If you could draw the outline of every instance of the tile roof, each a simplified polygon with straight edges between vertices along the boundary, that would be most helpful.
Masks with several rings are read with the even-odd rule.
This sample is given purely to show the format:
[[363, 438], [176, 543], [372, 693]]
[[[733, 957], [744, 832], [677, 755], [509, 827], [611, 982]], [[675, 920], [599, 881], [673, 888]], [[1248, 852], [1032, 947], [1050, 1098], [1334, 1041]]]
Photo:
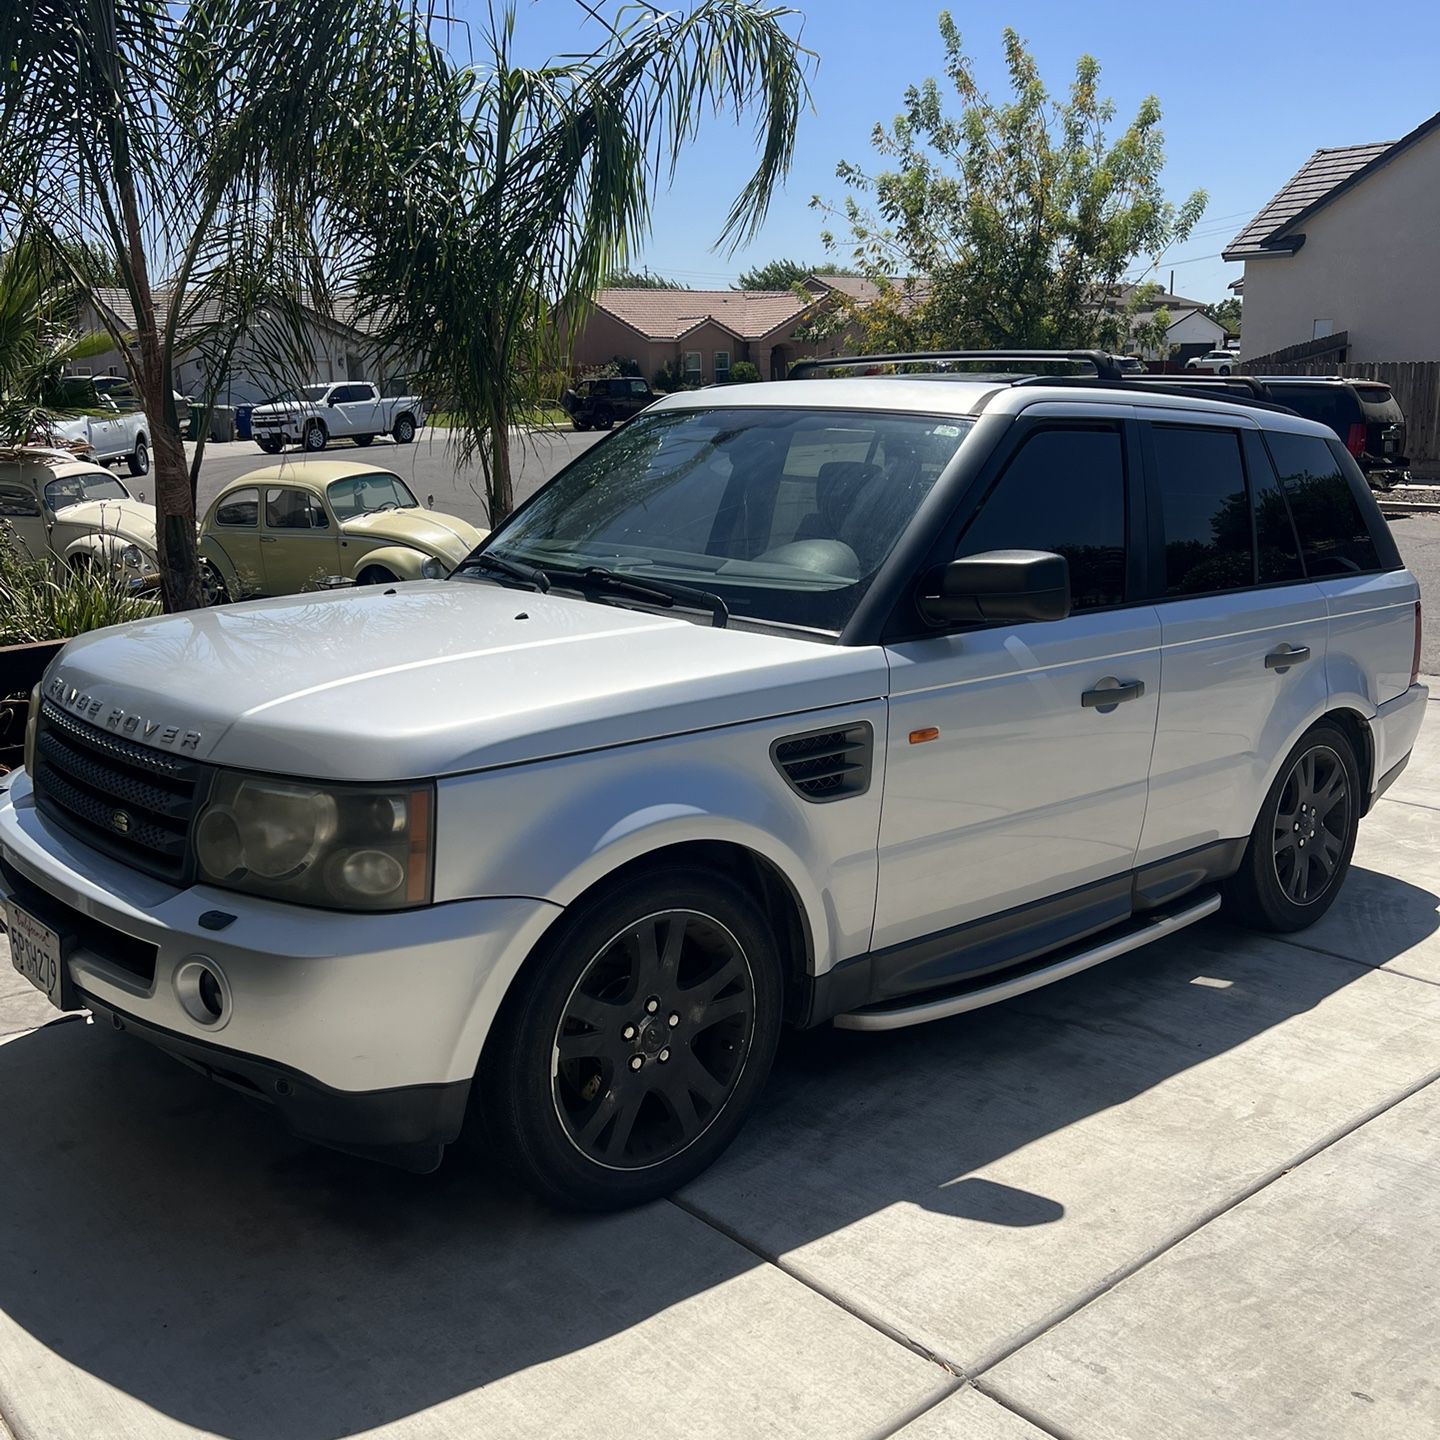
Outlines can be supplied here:
[[[377, 327], [372, 317], [357, 314], [358, 303], [352, 293], [342, 292], [333, 296], [328, 311], [311, 311], [334, 324], [365, 334], [372, 333]], [[122, 330], [133, 331], [136, 327], [134, 311], [128, 291], [122, 288], [97, 288], [95, 295], [100, 304], [113, 315]], [[186, 318], [192, 324], [211, 324], [222, 318], [222, 306], [218, 298], [211, 297], [194, 306]], [[171, 292], [163, 288], [152, 292], [158, 323], [163, 326], [167, 321]]]
[[756, 340], [788, 322], [795, 321], [810, 307], [790, 291], [717, 291], [608, 288], [597, 292], [596, 306], [652, 340], [674, 340], [707, 321], [716, 321], [743, 339]]
[[1273, 253], [1274, 247], [1264, 244], [1311, 206], [1325, 198], [1366, 166], [1393, 148], [1398, 142], [1388, 141], [1318, 150], [1233, 240], [1223, 252], [1223, 259], [1230, 260]]

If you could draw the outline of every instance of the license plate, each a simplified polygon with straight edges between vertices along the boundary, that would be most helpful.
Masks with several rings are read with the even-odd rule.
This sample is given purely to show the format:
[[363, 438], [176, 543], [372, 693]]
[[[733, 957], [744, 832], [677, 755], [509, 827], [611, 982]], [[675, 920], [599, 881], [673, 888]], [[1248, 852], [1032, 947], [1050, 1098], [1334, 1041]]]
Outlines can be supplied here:
[[62, 1010], [77, 1009], [63, 953], [61, 936], [10, 900], [4, 903], [4, 917], [14, 969], [48, 997], [53, 1005]]

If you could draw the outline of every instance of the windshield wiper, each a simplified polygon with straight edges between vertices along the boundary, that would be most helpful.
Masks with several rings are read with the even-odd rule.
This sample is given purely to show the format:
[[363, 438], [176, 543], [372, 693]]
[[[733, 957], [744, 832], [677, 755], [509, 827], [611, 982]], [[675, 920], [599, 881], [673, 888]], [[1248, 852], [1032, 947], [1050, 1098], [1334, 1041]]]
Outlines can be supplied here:
[[726, 628], [730, 613], [725, 601], [715, 593], [666, 580], [633, 578], [603, 567], [591, 566], [580, 572], [561, 572], [557, 578], [562, 585], [572, 584], [579, 589], [595, 589], [618, 595], [626, 595], [669, 608], [678, 602], [711, 612], [713, 628]]
[[550, 578], [543, 569], [487, 551], [467, 556], [456, 569], [457, 574], [469, 569], [478, 570], [489, 570], [527, 585], [541, 593], [549, 592], [551, 585]]

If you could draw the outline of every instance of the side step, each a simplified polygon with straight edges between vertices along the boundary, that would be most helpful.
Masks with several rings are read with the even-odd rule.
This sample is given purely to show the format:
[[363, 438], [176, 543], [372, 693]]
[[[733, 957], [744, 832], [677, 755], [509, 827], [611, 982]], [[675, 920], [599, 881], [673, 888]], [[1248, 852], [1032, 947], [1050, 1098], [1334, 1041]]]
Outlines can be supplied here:
[[1222, 904], [1219, 895], [1213, 894], [1195, 904], [1038, 969], [956, 995], [943, 996], [899, 1008], [862, 1010], [836, 1016], [833, 1023], [837, 1028], [860, 1031], [887, 1031], [953, 1016], [1013, 998], [1065, 978], [1160, 939], [1216, 912]]

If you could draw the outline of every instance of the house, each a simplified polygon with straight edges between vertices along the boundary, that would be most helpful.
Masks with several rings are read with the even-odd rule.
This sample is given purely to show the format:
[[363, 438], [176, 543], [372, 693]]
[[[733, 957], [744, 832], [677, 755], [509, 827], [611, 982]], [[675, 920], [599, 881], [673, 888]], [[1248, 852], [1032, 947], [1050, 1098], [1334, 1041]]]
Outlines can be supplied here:
[[872, 282], [855, 277], [810, 276], [802, 283], [811, 298], [803, 299], [793, 291], [685, 290], [609, 288], [599, 291], [582, 332], [575, 339], [572, 363], [579, 371], [599, 367], [618, 359], [635, 361], [647, 378], [668, 365], [690, 382], [705, 384], [727, 380], [733, 366], [743, 360], [755, 365], [763, 378], [783, 379], [791, 362], [803, 356], [846, 354], [852, 338], [843, 328], [822, 341], [797, 337], [795, 332], [812, 322], [842, 294], [863, 305], [879, 292]]
[[[295, 355], [295, 337], [266, 336], [267, 313], [262, 311], [255, 326], [237, 342], [219, 386], [215, 403], [231, 406], [260, 403], [297, 384], [345, 379], [374, 381], [383, 387], [390, 376], [350, 298], [340, 295], [327, 312], [304, 305], [300, 307], [303, 353]], [[88, 330], [117, 329], [129, 337], [135, 334], [135, 316], [127, 290], [102, 288], [95, 293], [96, 303], [83, 307], [79, 325]], [[172, 381], [175, 390], [190, 397], [204, 394], [210, 360], [199, 346], [178, 346]], [[125, 357], [116, 349], [67, 367], [67, 373], [78, 375], [126, 375]], [[213, 303], [206, 303], [188, 319], [193, 326], [208, 325], [215, 319]], [[164, 325], [172, 295], [163, 289], [155, 294], [158, 322]]]
[[1399, 140], [1318, 150], [1222, 251], [1224, 260], [1244, 262], [1244, 354], [1251, 359], [1345, 331], [1345, 349], [1336, 358], [1353, 362], [1430, 360], [1440, 358], [1440, 285], [1435, 266], [1435, 236], [1440, 230], [1440, 116], [1438, 112]]
[[[1228, 331], [1204, 311], [1205, 302], [1161, 291], [1145, 298], [1143, 307], [1136, 312], [1131, 323], [1138, 325], [1148, 325], [1159, 310], [1164, 309], [1168, 317], [1165, 345], [1137, 347], [1137, 353], [1147, 360], [1170, 360], [1181, 362], [1224, 345]], [[1123, 284], [1115, 287], [1114, 294], [1118, 306], [1123, 308], [1133, 301], [1138, 285]]]

